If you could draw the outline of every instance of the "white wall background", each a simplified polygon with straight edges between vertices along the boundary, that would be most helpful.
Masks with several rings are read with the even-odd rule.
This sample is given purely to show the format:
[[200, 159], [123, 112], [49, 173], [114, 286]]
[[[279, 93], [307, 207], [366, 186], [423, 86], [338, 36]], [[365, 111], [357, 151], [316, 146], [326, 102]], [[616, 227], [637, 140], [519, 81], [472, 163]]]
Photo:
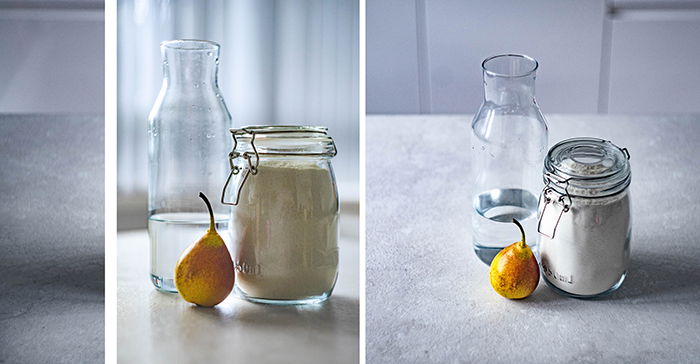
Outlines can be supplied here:
[[306, 124], [327, 126], [340, 151], [334, 161], [341, 199], [357, 200], [359, 192], [359, 1], [352, 0], [119, 0], [118, 5], [118, 184], [121, 197], [145, 194], [147, 183], [147, 117], [161, 84], [162, 75], [159, 45], [164, 40], [189, 38], [214, 40], [221, 45], [219, 84], [236, 126], [263, 124]]
[[700, 112], [700, 0], [616, 0], [539, 0], [527, 1], [505, 0], [482, 1], [448, 0], [367, 0], [367, 113], [474, 113], [483, 99], [480, 62], [488, 56], [507, 52], [525, 53], [537, 59], [540, 65], [537, 77], [537, 99], [545, 113], [594, 113], [598, 112], [637, 113]]
[[96, 0], [52, 0], [38, 1], [30, 0], [18, 1], [0, 0], [0, 113], [102, 113], [104, 109], [104, 23], [103, 2]]

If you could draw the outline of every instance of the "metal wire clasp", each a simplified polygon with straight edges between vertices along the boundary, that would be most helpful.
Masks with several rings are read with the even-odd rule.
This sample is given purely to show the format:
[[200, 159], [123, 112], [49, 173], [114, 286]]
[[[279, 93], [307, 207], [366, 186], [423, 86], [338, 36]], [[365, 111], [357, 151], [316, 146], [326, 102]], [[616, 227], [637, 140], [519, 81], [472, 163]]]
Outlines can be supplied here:
[[[250, 174], [255, 175], [258, 173], [258, 168], [260, 156], [254, 143], [256, 134], [255, 131], [244, 129], [239, 130], [251, 135], [251, 139], [250, 144], [253, 150], [253, 153], [248, 151], [241, 153], [236, 150], [238, 143], [236, 132], [233, 132], [234, 145], [232, 150], [228, 156], [230, 168], [230, 172], [223, 188], [221, 196], [221, 204], [236, 206], [239, 202], [242, 189], [247, 179]], [[228, 187], [233, 176], [239, 174], [241, 170], [245, 170], [242, 181], [238, 185], [235, 195], [236, 197], [234, 201], [230, 202], [225, 201], [225, 198]], [[235, 164], [235, 160], [241, 157], [247, 161], [248, 166], [240, 167]]]
[[[547, 181], [540, 198], [540, 204], [544, 205], [538, 215], [538, 232], [541, 234], [553, 239], [562, 215], [570, 210], [572, 205], [572, 199], [568, 191], [569, 185], [569, 179], [562, 179], [550, 173], [545, 173], [545, 177]], [[565, 194], [559, 194], [551, 186], [552, 182], [565, 184], [564, 190]], [[543, 221], [546, 223], [543, 228]], [[552, 207], [548, 211], [547, 207]], [[555, 205], [558, 202], [560, 206]]]

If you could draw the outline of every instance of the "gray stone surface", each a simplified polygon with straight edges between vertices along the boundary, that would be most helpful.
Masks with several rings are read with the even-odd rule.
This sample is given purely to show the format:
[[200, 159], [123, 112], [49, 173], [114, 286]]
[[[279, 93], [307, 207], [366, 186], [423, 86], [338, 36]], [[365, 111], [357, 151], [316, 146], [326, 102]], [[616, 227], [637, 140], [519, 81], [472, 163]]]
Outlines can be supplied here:
[[696, 185], [700, 172], [700, 115], [675, 116], [549, 115], [550, 145], [567, 137], [594, 136], [608, 139], [630, 151], [633, 175], [632, 188], [633, 228], [631, 263], [627, 279], [619, 290], [607, 298], [598, 300], [579, 300], [558, 296], [542, 282], [534, 294], [525, 300], [513, 301], [502, 298], [491, 289], [488, 279], [488, 267], [479, 261], [472, 250], [470, 224], [471, 199], [465, 191], [470, 183], [469, 132], [471, 116], [371, 116], [367, 118], [366, 158], [366, 305], [367, 363], [394, 362], [529, 362], [540, 363], [604, 362], [700, 362], [700, 191]]
[[0, 350], [0, 363], [99, 363], [104, 361], [104, 120], [102, 116], [50, 115], [0, 115], [0, 221]]
[[317, 305], [284, 307], [250, 303], [233, 295], [213, 308], [198, 307], [186, 302], [178, 294], [157, 292], [149, 281], [149, 240], [145, 229], [118, 233], [118, 292], [117, 297], [118, 363], [357, 363], [359, 359], [359, 254], [357, 218], [341, 214], [341, 231], [354, 232], [342, 234], [339, 244], [340, 254], [338, 281], [331, 297], [325, 302]]

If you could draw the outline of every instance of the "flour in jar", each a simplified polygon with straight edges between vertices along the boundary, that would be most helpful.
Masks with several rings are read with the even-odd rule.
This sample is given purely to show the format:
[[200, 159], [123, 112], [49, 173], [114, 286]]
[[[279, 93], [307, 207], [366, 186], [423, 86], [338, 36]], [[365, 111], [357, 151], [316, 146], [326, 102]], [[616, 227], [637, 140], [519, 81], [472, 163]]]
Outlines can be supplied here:
[[232, 208], [230, 230], [234, 251], [236, 271], [236, 285], [246, 296], [275, 300], [292, 300], [327, 294], [332, 290], [338, 274], [338, 202], [336, 189], [331, 170], [320, 166], [314, 161], [262, 159], [256, 175], [250, 175], [241, 190], [239, 204]]
[[573, 197], [570, 211], [563, 213], [557, 226], [554, 240], [540, 234], [540, 249], [542, 270], [549, 283], [565, 291], [576, 295], [591, 296], [605, 292], [620, 281], [625, 273], [628, 265], [631, 228], [629, 201], [629, 192], [626, 190], [616, 195], [594, 199]]

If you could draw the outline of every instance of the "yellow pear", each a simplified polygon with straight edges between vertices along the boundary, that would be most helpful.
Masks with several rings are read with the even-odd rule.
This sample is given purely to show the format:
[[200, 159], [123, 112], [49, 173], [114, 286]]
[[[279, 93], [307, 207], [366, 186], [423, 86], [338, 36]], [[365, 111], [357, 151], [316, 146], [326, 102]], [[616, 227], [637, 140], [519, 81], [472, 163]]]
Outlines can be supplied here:
[[512, 244], [500, 251], [491, 262], [489, 275], [491, 284], [494, 290], [502, 296], [511, 299], [521, 299], [530, 295], [537, 287], [539, 280], [539, 269], [537, 261], [532, 251], [526, 243], [524, 230], [520, 223], [515, 219], [512, 221], [517, 225], [521, 232], [521, 241]]
[[210, 202], [201, 191], [198, 196], [203, 199], [206, 204], [210, 217], [210, 225], [204, 236], [187, 248], [177, 262], [175, 270], [175, 284], [179, 293], [184, 300], [201, 306], [212, 307], [223, 301], [230, 293], [234, 284], [234, 266], [229, 252], [221, 236], [216, 232], [214, 216]]

